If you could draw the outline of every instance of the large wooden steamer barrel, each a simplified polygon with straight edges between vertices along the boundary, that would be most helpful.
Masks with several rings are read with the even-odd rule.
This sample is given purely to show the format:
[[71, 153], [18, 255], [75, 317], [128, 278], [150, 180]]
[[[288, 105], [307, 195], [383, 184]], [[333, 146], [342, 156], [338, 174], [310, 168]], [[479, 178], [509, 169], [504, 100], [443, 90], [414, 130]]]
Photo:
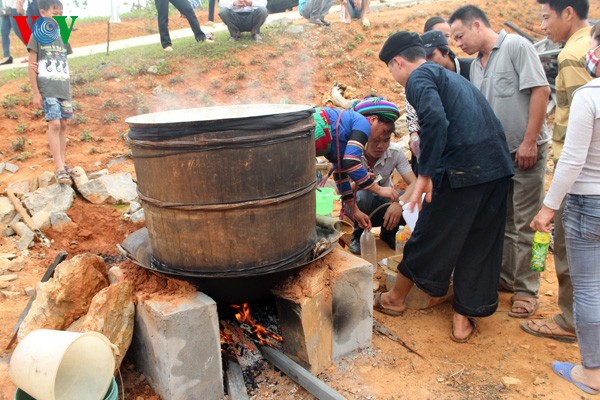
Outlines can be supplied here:
[[315, 158], [312, 107], [300, 105], [263, 104], [222, 106], [172, 111], [142, 115], [127, 119], [130, 128], [129, 139], [137, 177], [138, 191], [144, 207], [154, 262], [170, 270], [214, 275], [274, 271], [305, 256], [315, 244]]

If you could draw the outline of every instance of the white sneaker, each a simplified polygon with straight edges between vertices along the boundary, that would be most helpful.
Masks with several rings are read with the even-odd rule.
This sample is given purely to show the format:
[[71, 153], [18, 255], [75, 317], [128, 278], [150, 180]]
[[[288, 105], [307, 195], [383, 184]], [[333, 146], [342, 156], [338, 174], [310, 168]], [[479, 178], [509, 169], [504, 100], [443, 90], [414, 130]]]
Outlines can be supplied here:
[[167, 52], [172, 52], [173, 50], [172, 46], [168, 46], [164, 48], [164, 51]]

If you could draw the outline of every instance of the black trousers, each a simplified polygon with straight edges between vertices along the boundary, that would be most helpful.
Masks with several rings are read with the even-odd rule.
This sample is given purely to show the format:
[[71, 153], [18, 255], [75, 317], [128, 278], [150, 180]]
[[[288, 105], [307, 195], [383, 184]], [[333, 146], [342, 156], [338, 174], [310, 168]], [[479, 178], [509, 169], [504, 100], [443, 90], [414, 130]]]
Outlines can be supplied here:
[[202, 31], [195, 13], [189, 1], [187, 0], [155, 0], [158, 16], [158, 25], [161, 44], [163, 48], [170, 46], [172, 45], [169, 33], [168, 24], [169, 15], [168, 11], [169, 7], [169, 3], [172, 3], [179, 12], [186, 17], [197, 41], [203, 41], [206, 37]]
[[444, 177], [439, 185], [434, 186], [432, 202], [424, 204], [414, 231], [404, 249], [404, 257], [398, 268], [399, 272], [414, 282], [418, 287], [431, 296], [440, 297], [446, 295], [453, 272], [454, 294], [453, 306], [456, 312], [466, 316], [479, 317], [489, 316], [496, 311], [498, 304], [498, 285], [501, 265], [505, 223], [506, 219], [509, 177], [478, 185], [457, 189], [451, 189], [448, 179]]
[[268, 14], [267, 8], [259, 7], [249, 12], [235, 12], [231, 9], [227, 8], [221, 8], [219, 15], [221, 19], [226, 25], [232, 37], [238, 37], [241, 32], [251, 32], [254, 34], [260, 33], [260, 28], [266, 21]]

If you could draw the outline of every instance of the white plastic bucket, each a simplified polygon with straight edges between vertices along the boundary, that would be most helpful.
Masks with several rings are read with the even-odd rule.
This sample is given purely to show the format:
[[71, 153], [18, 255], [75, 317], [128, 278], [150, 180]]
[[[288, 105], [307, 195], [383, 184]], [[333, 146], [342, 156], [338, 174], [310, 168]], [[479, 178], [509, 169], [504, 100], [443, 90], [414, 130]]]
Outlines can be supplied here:
[[102, 334], [95, 332], [82, 333], [40, 329], [30, 333], [18, 344], [10, 360], [9, 373], [14, 384], [37, 400], [102, 400], [110, 387], [115, 366], [115, 359], [110, 341]]

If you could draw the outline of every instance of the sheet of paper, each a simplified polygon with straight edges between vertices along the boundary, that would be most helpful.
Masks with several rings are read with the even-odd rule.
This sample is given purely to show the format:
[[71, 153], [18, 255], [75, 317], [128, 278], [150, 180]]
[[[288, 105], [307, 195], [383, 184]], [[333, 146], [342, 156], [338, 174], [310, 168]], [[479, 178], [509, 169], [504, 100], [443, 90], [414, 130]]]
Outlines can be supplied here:
[[[410, 207], [414, 204], [412, 203], [406, 203], [403, 207], [403, 212], [402, 214], [407, 225], [408, 225], [411, 232], [414, 231], [418, 217], [419, 213], [417, 205], [414, 205], [414, 210], [412, 211], [411, 212]], [[423, 194], [422, 198], [422, 202], [424, 200], [425, 196], [425, 194]]]

